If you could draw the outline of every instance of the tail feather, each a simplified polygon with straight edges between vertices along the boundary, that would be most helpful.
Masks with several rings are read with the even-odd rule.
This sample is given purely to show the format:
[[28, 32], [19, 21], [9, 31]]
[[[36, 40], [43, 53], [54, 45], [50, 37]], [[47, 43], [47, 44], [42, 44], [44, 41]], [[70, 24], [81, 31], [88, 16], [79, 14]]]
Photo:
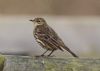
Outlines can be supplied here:
[[78, 58], [78, 56], [74, 53], [66, 46], [63, 48], [68, 51], [72, 56]]

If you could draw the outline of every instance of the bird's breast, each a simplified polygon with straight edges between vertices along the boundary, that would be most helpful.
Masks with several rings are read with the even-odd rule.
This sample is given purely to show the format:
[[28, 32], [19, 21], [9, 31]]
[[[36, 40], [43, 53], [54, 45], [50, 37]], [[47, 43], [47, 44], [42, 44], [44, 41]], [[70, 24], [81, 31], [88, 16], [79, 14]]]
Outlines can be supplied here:
[[34, 31], [37, 33], [42, 34], [46, 34], [44, 33], [48, 32], [46, 27], [44, 26], [37, 26]]

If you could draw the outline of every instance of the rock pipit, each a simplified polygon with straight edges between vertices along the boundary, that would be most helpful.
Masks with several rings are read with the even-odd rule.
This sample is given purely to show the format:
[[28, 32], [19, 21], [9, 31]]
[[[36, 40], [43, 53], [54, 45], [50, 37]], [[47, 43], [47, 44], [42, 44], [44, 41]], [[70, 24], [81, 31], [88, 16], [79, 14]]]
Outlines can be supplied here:
[[55, 50], [60, 49], [61, 51], [65, 51], [63, 49], [67, 50], [71, 55], [72, 53], [72, 56], [77, 57], [79, 57], [68, 48], [57, 34], [46, 22], [43, 18], [36, 18], [33, 20], [29, 20], [32, 21], [34, 23], [35, 27], [34, 32], [33, 30], [33, 34], [37, 42], [45, 49], [47, 50], [40, 56], [44, 56], [44, 55], [47, 51], [51, 51], [49, 55], [47, 56], [50, 56]]

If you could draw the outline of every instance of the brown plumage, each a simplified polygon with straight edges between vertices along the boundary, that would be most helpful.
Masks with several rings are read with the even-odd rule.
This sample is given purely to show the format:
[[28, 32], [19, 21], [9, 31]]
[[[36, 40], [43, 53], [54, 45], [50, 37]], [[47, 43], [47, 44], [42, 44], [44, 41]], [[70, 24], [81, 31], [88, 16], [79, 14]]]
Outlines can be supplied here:
[[43, 57], [45, 53], [49, 50], [50, 51], [52, 52], [47, 56], [50, 56], [55, 50], [60, 49], [62, 52], [64, 48], [66, 50], [71, 54], [73, 55], [71, 56], [78, 57], [78, 56], [69, 49], [63, 42], [57, 34], [46, 22], [43, 18], [36, 18], [33, 20], [29, 20], [33, 22], [34, 22], [35, 28], [33, 32], [33, 34], [36, 40], [42, 47], [46, 49], [46, 52], [45, 51], [42, 55]]

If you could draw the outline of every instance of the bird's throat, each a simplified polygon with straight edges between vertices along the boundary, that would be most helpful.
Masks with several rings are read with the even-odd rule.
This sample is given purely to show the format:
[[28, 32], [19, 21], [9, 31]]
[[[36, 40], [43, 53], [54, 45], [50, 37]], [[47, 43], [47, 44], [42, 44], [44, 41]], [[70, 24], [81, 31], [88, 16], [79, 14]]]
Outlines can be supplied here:
[[36, 27], [42, 25], [44, 24], [42, 24], [34, 23], [35, 28]]

